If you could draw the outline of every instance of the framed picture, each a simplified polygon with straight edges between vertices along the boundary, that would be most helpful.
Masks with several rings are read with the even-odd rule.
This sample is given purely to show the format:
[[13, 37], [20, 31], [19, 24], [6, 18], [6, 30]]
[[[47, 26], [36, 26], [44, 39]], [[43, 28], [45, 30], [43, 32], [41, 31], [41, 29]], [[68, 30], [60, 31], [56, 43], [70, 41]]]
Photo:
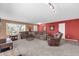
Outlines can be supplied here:
[[55, 26], [50, 26], [49, 28], [52, 32], [55, 28]]

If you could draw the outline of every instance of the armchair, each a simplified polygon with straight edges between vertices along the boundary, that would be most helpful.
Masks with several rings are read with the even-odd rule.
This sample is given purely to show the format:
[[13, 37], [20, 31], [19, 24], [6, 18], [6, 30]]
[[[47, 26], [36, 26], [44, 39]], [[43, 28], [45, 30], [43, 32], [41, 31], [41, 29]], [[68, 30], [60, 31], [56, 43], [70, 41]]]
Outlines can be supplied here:
[[62, 37], [62, 33], [58, 32], [56, 33], [52, 36], [47, 36], [48, 44], [50, 46], [59, 46], [60, 45], [60, 41]]

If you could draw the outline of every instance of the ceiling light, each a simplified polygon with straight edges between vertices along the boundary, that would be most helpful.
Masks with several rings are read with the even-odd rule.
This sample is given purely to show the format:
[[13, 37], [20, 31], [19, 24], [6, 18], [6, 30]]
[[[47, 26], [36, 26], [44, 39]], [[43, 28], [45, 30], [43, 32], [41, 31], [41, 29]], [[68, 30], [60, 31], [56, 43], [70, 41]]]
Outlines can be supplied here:
[[55, 8], [53, 4], [54, 3], [48, 3], [50, 8], [54, 11], [52, 12], [55, 12]]
[[55, 9], [52, 3], [49, 3], [50, 7], [53, 9]]

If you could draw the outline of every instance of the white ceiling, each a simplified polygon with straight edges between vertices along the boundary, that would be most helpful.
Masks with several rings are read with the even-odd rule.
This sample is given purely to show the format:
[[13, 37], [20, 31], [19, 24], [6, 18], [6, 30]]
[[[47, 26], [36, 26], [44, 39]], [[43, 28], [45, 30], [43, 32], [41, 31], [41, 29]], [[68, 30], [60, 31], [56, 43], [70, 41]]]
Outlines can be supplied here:
[[45, 23], [57, 21], [69, 19], [75, 18], [79, 18], [79, 4], [77, 3], [53, 3], [53, 4], [55, 8], [55, 13], [53, 13], [53, 11], [49, 6], [47, 3], [0, 3], [0, 17], [4, 19], [12, 20], [16, 21], [20, 21], [28, 23], [35, 23], [33, 24], [40, 23]]

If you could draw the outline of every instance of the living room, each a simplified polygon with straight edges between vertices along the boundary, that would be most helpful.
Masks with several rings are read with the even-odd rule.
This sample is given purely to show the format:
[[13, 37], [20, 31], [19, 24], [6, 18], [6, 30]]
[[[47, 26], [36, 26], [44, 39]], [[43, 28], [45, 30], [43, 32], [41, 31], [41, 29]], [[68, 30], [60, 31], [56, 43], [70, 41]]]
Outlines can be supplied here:
[[[79, 4], [79, 3], [53, 3], [49, 2], [51, 3], [0, 3], [0, 9], [1, 7], [0, 12], [0, 56], [78, 56], [79, 54], [79, 27], [78, 29], [79, 23], [79, 9], [78, 11], [79, 7], [78, 8]], [[6, 39], [11, 39], [11, 42], [10, 40], [6, 41], [8, 40]]]

